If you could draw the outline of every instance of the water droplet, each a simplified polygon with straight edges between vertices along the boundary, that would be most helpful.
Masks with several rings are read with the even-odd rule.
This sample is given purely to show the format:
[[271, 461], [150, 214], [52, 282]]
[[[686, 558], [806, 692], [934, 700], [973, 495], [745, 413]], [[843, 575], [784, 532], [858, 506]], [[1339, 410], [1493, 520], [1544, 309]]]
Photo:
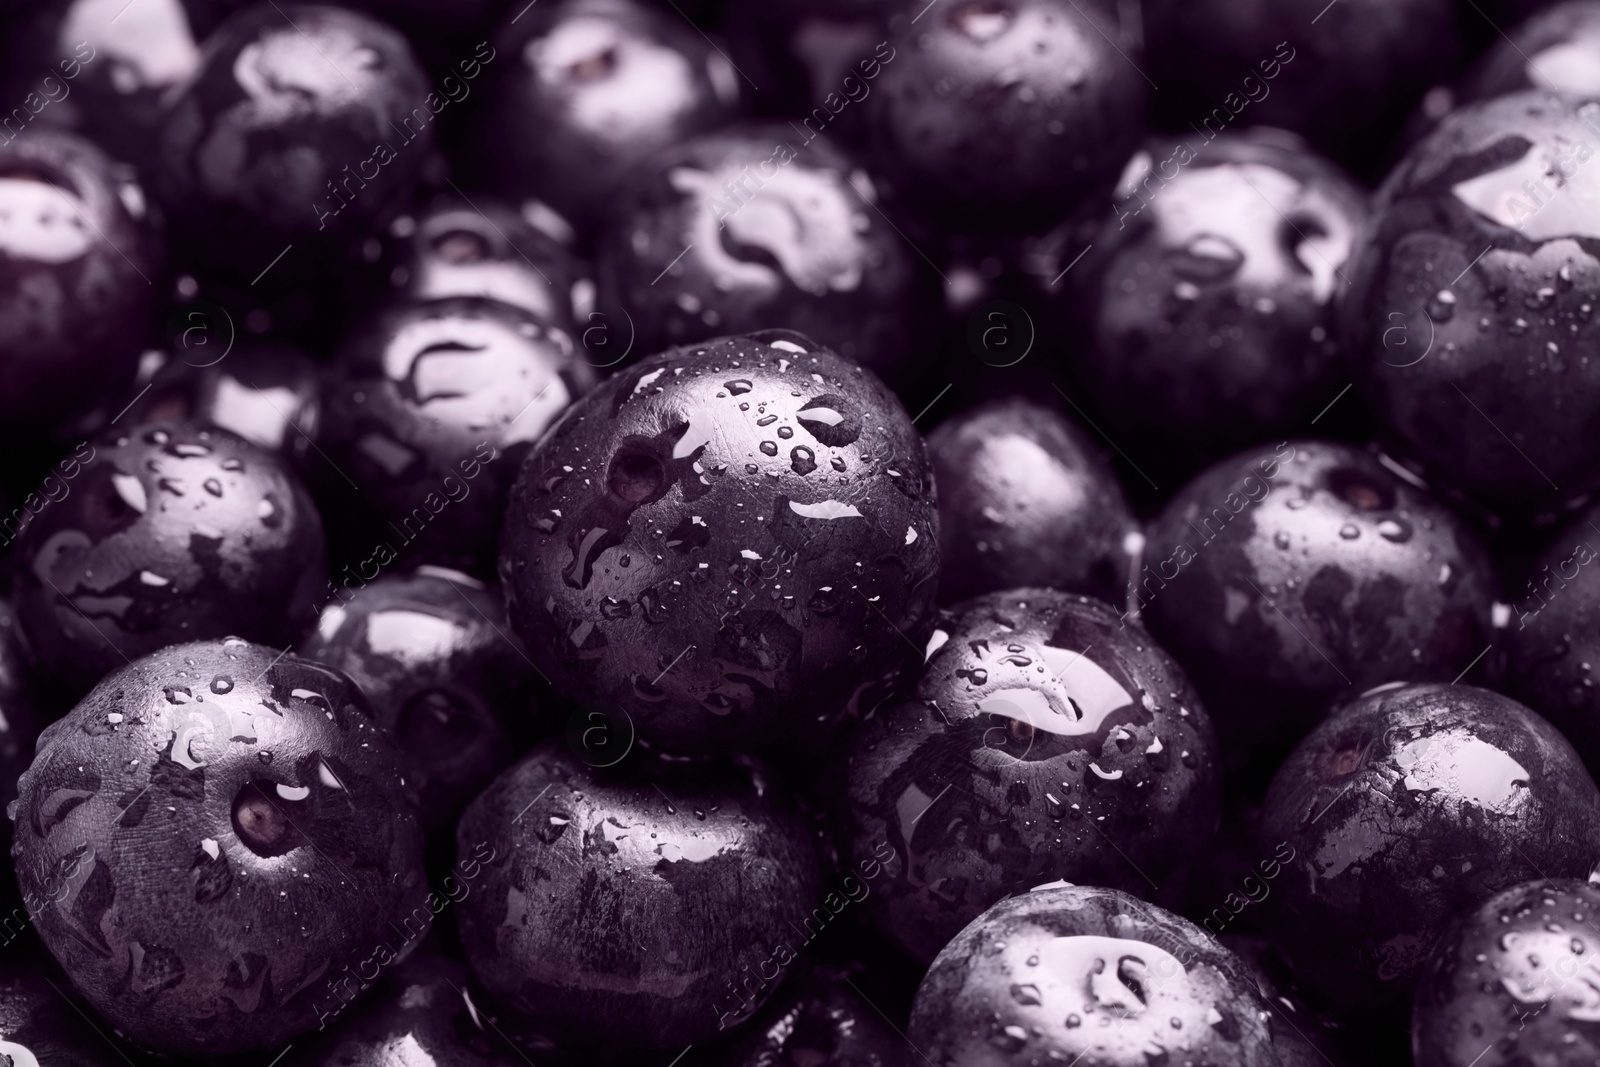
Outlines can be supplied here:
[[1455, 295], [1449, 289], [1440, 289], [1428, 303], [1426, 307], [1427, 314], [1436, 322], [1448, 322], [1453, 316], [1457, 302]]
[[1349, 540], [1353, 540], [1359, 538], [1360, 534], [1360, 529], [1355, 523], [1346, 523], [1339, 529], [1339, 535], [1342, 539]]
[[813, 451], [805, 446], [795, 446], [791, 451], [791, 468], [796, 474], [804, 476], [815, 470], [817, 465]]
[[1377, 533], [1386, 540], [1395, 543], [1404, 543], [1409, 540], [1412, 535], [1412, 529], [1408, 523], [1390, 519], [1386, 519], [1377, 524]]
[[750, 392], [753, 387], [749, 380], [741, 379], [737, 379], [724, 383], [724, 387], [730, 395], [742, 395]]
[[1287, 550], [1291, 547], [1292, 543], [1290, 536], [1286, 532], [1280, 531], [1274, 535], [1273, 541], [1275, 546], [1281, 550]]
[[761, 452], [768, 456], [776, 456], [778, 451], [778, 447], [775, 441], [762, 441], [759, 446]]
[[223, 488], [220, 482], [214, 478], [208, 478], [203, 483], [203, 488], [212, 496], [219, 498], [223, 495]]

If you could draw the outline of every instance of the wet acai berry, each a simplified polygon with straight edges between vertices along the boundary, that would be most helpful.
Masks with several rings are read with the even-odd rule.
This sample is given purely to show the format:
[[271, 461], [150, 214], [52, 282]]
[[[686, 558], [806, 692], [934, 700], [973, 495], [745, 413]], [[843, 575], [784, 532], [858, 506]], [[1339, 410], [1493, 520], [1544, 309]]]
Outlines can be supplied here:
[[1539, 876], [1584, 877], [1600, 859], [1600, 793], [1571, 746], [1550, 724], [1510, 698], [1472, 686], [1432, 683], [1381, 687], [1336, 710], [1296, 747], [1274, 778], [1263, 808], [1261, 841], [1289, 843], [1297, 858], [1276, 880], [1265, 905], [1273, 938], [1312, 999], [1348, 1019], [1408, 1003], [1421, 967], [1450, 917], [1515, 883]]
[[424, 825], [431, 832], [453, 825], [461, 808], [516, 756], [512, 736], [525, 736], [536, 719], [537, 704], [529, 688], [530, 663], [514, 636], [506, 632], [503, 605], [497, 591], [464, 574], [427, 566], [405, 575], [384, 575], [369, 583], [344, 583], [322, 611], [317, 629], [300, 648], [302, 656], [346, 673], [369, 699], [379, 723], [390, 731], [412, 768], [411, 777], [421, 800]]
[[570, 333], [499, 300], [453, 297], [435, 301], [390, 303], [354, 327], [346, 339], [325, 395], [318, 442], [332, 466], [313, 465], [322, 499], [336, 500], [355, 491], [362, 500], [361, 518], [369, 519], [355, 568], [358, 573], [397, 557], [484, 572], [491, 571], [507, 492], [528, 449], [571, 401], [594, 386], [596, 372], [577, 357]]
[[501, 545], [501, 571], [513, 623], [541, 671], [568, 697], [601, 709], [625, 711], [642, 737], [668, 747], [711, 750], [819, 734], [831, 722], [853, 712], [920, 653], [932, 616], [938, 569], [938, 520], [925, 448], [902, 407], [876, 377], [794, 332], [776, 330], [669, 350], [615, 375], [571, 408], [528, 457], [511, 498]]
[[1029, 586], [1041, 586], [1088, 594], [1115, 604], [1121, 601], [1129, 570], [1127, 537], [1137, 529], [1120, 486], [1097, 445], [1079, 427], [1051, 409], [1020, 398], [983, 405], [942, 422], [927, 439], [938, 488], [941, 544], [940, 601], [950, 603], [980, 594]]
[[1057, 1062], [1085, 1067], [1147, 1067], [1151, 1063], [1226, 1063], [1243, 1067], [1307, 1067], [1322, 1060], [1262, 999], [1250, 971], [1236, 956], [1186, 920], [1120, 891], [1055, 883], [1001, 901], [961, 931], [938, 955], [918, 991], [906, 1038], [935, 1065], [984, 1064], [1005, 1067]]
[[1299, 139], [1275, 129], [1225, 133], [1210, 143], [1198, 135], [1155, 139], [1135, 153], [1122, 174], [1112, 211], [1099, 230], [1086, 269], [1069, 274], [1093, 341], [1075, 369], [1095, 405], [1136, 448], [1140, 465], [1190, 472], [1207, 460], [1276, 435], [1302, 432], [1350, 381], [1339, 360], [1333, 309], [1359, 229], [1366, 221], [1366, 195], [1338, 167], [1316, 155]]
[[964, 0], [925, 11], [919, 19], [900, 22], [886, 49], [874, 51], [883, 68], [865, 102], [882, 160], [952, 229], [984, 228], [985, 223], [1053, 222], [1088, 194], [1105, 190], [1141, 135], [1149, 83], [1141, 72], [1138, 13], [1101, 0]]
[[602, 307], [626, 308], [639, 353], [652, 353], [665, 346], [776, 327], [797, 330], [896, 383], [914, 369], [909, 317], [916, 274], [913, 250], [882, 212], [883, 193], [864, 169], [816, 132], [782, 123], [741, 126], [703, 136], [657, 156], [630, 186], [630, 195], [601, 239], [596, 268]]
[[1549, 6], [1515, 27], [1507, 27], [1508, 34], [1494, 41], [1457, 85], [1449, 98], [1455, 106], [1526, 90], [1544, 90], [1590, 97], [1600, 92], [1600, 5], [1593, 0], [1571, 0]]
[[536, 197], [587, 228], [613, 213], [630, 171], [659, 150], [726, 123], [736, 111], [742, 82], [723, 52], [677, 13], [633, 0], [579, 0], [568, 4], [529, 8], [503, 26], [494, 43], [499, 58], [489, 99], [478, 116], [474, 136], [482, 181], [515, 202]]
[[1538, 879], [1508, 888], [1461, 915], [1444, 933], [1418, 984], [1412, 1011], [1413, 1054], [1416, 1067], [1507, 1067], [1521, 1063], [1575, 1064], [1593, 1061], [1600, 1053], [1592, 1025], [1600, 1004], [1595, 968], [1600, 945], [1593, 918], [1600, 907], [1600, 888], [1578, 879]]
[[341, 674], [267, 647], [232, 638], [173, 646], [118, 669], [45, 733], [11, 810], [19, 884], [39, 935], [98, 1013], [134, 1044], [179, 1056], [277, 1049], [338, 1013], [363, 990], [362, 970], [401, 958], [422, 938], [436, 912], [422, 872], [422, 833], [399, 755], [355, 686]]
[[991, 594], [962, 603], [942, 614], [928, 646], [928, 662], [909, 699], [867, 723], [849, 753], [841, 838], [851, 864], [883, 863], [866, 905], [875, 924], [915, 957], [928, 961], [965, 925], [1006, 894], [1054, 879], [1144, 891], [1215, 833], [1220, 814], [1220, 759], [1207, 715], [1182, 672], [1135, 623], [1124, 627], [1114, 611], [1095, 601], [1051, 590], [1033, 589]]
[[644, 760], [597, 772], [556, 740], [539, 745], [468, 806], [456, 832], [458, 862], [476, 856], [484, 867], [457, 910], [462, 942], [474, 971], [490, 992], [529, 1019], [549, 1039], [566, 1046], [681, 1050], [732, 1030], [766, 1002], [824, 920], [818, 860], [806, 822], [781, 789], [758, 767]]
[[1234, 762], [1285, 746], [1304, 733], [1333, 699], [1393, 680], [1455, 680], [1488, 648], [1495, 583], [1488, 552], [1472, 527], [1422, 490], [1399, 478], [1363, 448], [1329, 442], [1298, 440], [1250, 450], [1216, 464], [1181, 489], [1149, 527], [1133, 601], [1149, 628], [1189, 671], [1216, 717], [1219, 733]]
[[81, 414], [132, 382], [155, 297], [160, 245], [146, 227], [143, 193], [98, 149], [81, 137], [47, 128], [33, 128], [24, 137], [8, 133], [0, 147], [0, 416], [14, 429], [46, 427], [67, 416]]
[[1354, 260], [1341, 319], [1351, 363], [1374, 411], [1400, 446], [1443, 480], [1508, 511], [1543, 509], [1600, 485], [1600, 442], [1587, 430], [1600, 415], [1600, 363], [1586, 354], [1597, 332], [1591, 320], [1600, 294], [1600, 262], [1588, 250], [1600, 232], [1589, 205], [1600, 195], [1600, 168], [1587, 163], [1600, 149], [1600, 103], [1530, 91], [1463, 107], [1406, 156], [1378, 191], [1371, 227]]
[[[207, 39], [198, 68], [167, 105], [153, 167], [153, 190], [169, 214], [172, 231], [183, 249], [224, 274], [247, 281], [267, 277], [270, 284], [328, 266], [331, 252], [362, 235], [409, 192], [432, 146], [437, 118], [447, 100], [433, 91], [406, 38], [382, 22], [340, 7], [257, 3], [237, 11]], [[273, 278], [269, 269], [296, 244], [301, 252]]]
[[1462, 50], [1460, 19], [1471, 17], [1474, 9], [1445, 0], [1322, 0], [1154, 0], [1144, 8], [1150, 77], [1160, 88], [1153, 98], [1168, 129], [1195, 130], [1208, 140], [1225, 130], [1251, 125], [1273, 126], [1304, 134], [1322, 151], [1354, 166], [1369, 167], [1376, 163], [1408, 110], [1428, 87], [1452, 71]]
[[76, 694], [84, 692], [110, 669], [175, 642], [237, 634], [283, 649], [315, 622], [315, 605], [326, 587], [325, 545], [320, 520], [308, 492], [280, 459], [225, 431], [183, 423], [155, 423], [95, 440], [61, 496], [26, 523], [16, 543], [15, 598], [29, 644], [56, 683]]

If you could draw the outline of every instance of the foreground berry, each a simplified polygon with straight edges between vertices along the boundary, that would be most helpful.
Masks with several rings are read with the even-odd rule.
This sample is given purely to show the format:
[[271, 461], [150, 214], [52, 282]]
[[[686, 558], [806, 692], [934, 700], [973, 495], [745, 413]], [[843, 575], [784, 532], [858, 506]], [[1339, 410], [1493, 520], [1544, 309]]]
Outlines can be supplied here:
[[562, 1046], [674, 1049], [703, 1042], [744, 1021], [769, 997], [810, 936], [819, 932], [820, 872], [809, 828], [798, 810], [758, 768], [648, 760], [598, 772], [554, 740], [537, 747], [470, 804], [456, 831], [458, 857], [477, 857], [486, 865], [457, 911], [462, 941], [473, 969], [490, 992], [529, 1018], [546, 1037]]
[[525, 653], [504, 628], [504, 609], [498, 593], [464, 574], [424, 566], [410, 575], [384, 576], [353, 589], [347, 586], [323, 609], [317, 630], [301, 647], [302, 656], [346, 673], [369, 699], [380, 724], [390, 732], [409, 761], [426, 828], [431, 832], [452, 826], [464, 805], [516, 756], [512, 736], [526, 734], [537, 710], [529, 685], [530, 666]]
[[1307, 1067], [1322, 1060], [1261, 998], [1254, 978], [1244, 963], [1189, 921], [1115, 890], [1058, 884], [1039, 887], [996, 904], [966, 928], [939, 953], [917, 993], [907, 1038], [935, 1067], [1009, 1067], [1058, 1062], [1086, 1067], [1147, 1067], [1152, 1063], [1225, 1063], [1239, 1067]]
[[1080, 4], [1070, 0], [965, 0], [929, 10], [924, 18], [903, 23], [887, 48], [874, 53], [884, 62], [875, 90], [865, 101], [883, 158], [929, 206], [958, 211], [964, 225], [972, 215], [1008, 221], [1033, 218], [1053, 220], [1090, 193], [1109, 186], [1141, 133], [1148, 85], [1139, 69], [1138, 16], [1102, 0]]
[[1406, 1002], [1423, 963], [1449, 918], [1517, 882], [1538, 876], [1584, 877], [1600, 859], [1600, 793], [1570, 745], [1548, 723], [1508, 697], [1465, 685], [1420, 684], [1380, 688], [1339, 709], [1300, 743], [1275, 776], [1263, 807], [1261, 842], [1286, 842], [1300, 859], [1282, 872], [1265, 904], [1276, 942], [1304, 987], [1321, 1004], [1350, 1017]]
[[303, 246], [295, 267], [320, 266], [306, 251], [315, 247], [324, 256], [344, 242], [359, 238], [409, 191], [432, 145], [437, 100], [405, 37], [381, 22], [338, 7], [267, 3], [243, 7], [207, 39], [198, 68], [168, 104], [153, 168], [153, 189], [171, 216], [172, 229], [184, 247], [216, 269], [243, 280], [259, 279], [291, 243]]
[[311, 498], [283, 461], [226, 432], [177, 423], [158, 423], [94, 441], [60, 498], [28, 521], [17, 542], [16, 601], [27, 638], [43, 664], [63, 687], [81, 693], [111, 669], [175, 642], [235, 634], [283, 648], [315, 622], [314, 606], [326, 583], [322, 527]]
[[875, 922], [914, 957], [930, 960], [963, 926], [1004, 895], [1055, 878], [1140, 891], [1168, 873], [1186, 853], [1205, 847], [1220, 818], [1220, 759], [1207, 716], [1182, 671], [1137, 626], [1123, 627], [1114, 612], [1094, 600], [1035, 588], [966, 600], [941, 616], [929, 646], [928, 662], [910, 700], [869, 722], [850, 753], [843, 839], [852, 866], [883, 861], [887, 870], [866, 904]]
[[1349, 445], [1301, 440], [1249, 450], [1213, 466], [1180, 490], [1150, 526], [1134, 597], [1148, 627], [1189, 671], [1217, 717], [1219, 733], [1236, 758], [1292, 743], [1322, 714], [1331, 698], [1394, 680], [1453, 680], [1488, 648], [1495, 575], [1487, 552], [1474, 529], [1424, 492], [1391, 473], [1368, 451]]
[[1600, 439], [1588, 431], [1600, 417], [1600, 362], [1586, 356], [1598, 333], [1592, 312], [1600, 294], [1600, 262], [1585, 248], [1600, 232], [1590, 206], [1600, 194], [1600, 166], [1591, 165], [1600, 128], [1600, 103], [1530, 91], [1463, 107], [1403, 159], [1378, 193], [1373, 221], [1353, 262], [1341, 320], [1351, 364], [1371, 406], [1395, 439], [1441, 479], [1506, 510], [1546, 508], [1600, 485]]
[[345, 676], [273, 649], [232, 638], [174, 646], [118, 670], [43, 734], [12, 811], [18, 881], [40, 935], [88, 1001], [127, 1038], [152, 1050], [187, 1056], [279, 1048], [341, 1008], [361, 987], [348, 976], [378, 955], [402, 956], [433, 918], [421, 865], [422, 833], [398, 754], [354, 685]]
[[1113, 603], [1122, 601], [1129, 568], [1126, 540], [1137, 527], [1115, 476], [1085, 432], [1053, 410], [1025, 400], [1015, 399], [986, 404], [944, 421], [926, 440], [937, 483], [940, 524], [940, 601], [950, 603], [983, 593], [1038, 585], [1092, 595]]
[[1592, 1026], [1600, 1003], [1600, 936], [1593, 921], [1600, 908], [1600, 888], [1576, 879], [1540, 880], [1511, 887], [1459, 917], [1442, 936], [1417, 988], [1412, 1015], [1414, 1061], [1418, 1067], [1508, 1067], [1525, 1063], [1561, 1065], [1596, 1062], [1600, 1049]]
[[1190, 471], [1206, 460], [1280, 434], [1301, 432], [1348, 383], [1336, 343], [1333, 302], [1367, 210], [1366, 195], [1345, 173], [1281, 130], [1254, 130], [1222, 135], [1209, 144], [1199, 136], [1156, 139], [1136, 153], [1125, 169], [1112, 213], [1093, 240], [1096, 269], [1072, 273], [1093, 340], [1077, 369], [1098, 409], [1159, 465]]
[[8, 134], [0, 148], [0, 377], [0, 417], [15, 425], [47, 426], [65, 416], [82, 413], [132, 381], [153, 304], [158, 259], [155, 241], [144, 228], [142, 195], [97, 148], [79, 137], [40, 127], [21, 137]]
[[771, 331], [666, 351], [618, 374], [572, 407], [528, 457], [508, 508], [499, 561], [512, 620], [539, 669], [568, 697], [603, 709], [623, 708], [643, 737], [681, 748], [724, 748], [801, 735], [851, 710], [917, 654], [931, 618], [938, 568], [938, 521], [924, 445], [898, 402], [875, 377], [796, 333]]

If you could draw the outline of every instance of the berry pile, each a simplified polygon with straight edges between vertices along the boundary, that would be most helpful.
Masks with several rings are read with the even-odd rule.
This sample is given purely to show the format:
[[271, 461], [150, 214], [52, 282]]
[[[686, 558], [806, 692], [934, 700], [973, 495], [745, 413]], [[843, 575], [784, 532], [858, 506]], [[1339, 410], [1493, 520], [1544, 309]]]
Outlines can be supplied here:
[[0, 0], [0, 802], [0, 1067], [1595, 1067], [1600, 1043], [1600, 0], [329, 0]]

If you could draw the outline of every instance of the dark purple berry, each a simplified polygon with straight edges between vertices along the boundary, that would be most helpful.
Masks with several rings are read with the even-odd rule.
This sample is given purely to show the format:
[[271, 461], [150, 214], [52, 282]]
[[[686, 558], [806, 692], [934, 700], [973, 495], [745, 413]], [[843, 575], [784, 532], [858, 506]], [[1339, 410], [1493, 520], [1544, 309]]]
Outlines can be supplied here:
[[231, 638], [172, 646], [117, 670], [44, 734], [12, 808], [18, 880], [42, 939], [98, 1013], [136, 1045], [185, 1056], [280, 1049], [362, 990], [351, 972], [381, 944], [402, 957], [427, 930], [432, 918], [421, 864], [422, 834], [399, 755], [355, 686], [341, 674], [267, 647]]
[[932, 614], [938, 567], [938, 521], [924, 445], [896, 398], [873, 376], [795, 332], [769, 331], [669, 350], [618, 373], [571, 408], [531, 453], [513, 492], [501, 544], [501, 572], [513, 622], [536, 664], [566, 696], [600, 709], [623, 709], [645, 739], [684, 749], [722, 749], [817, 734], [864, 702], [920, 651]]
[[1354, 1017], [1406, 1003], [1428, 956], [1449, 918], [1515, 883], [1539, 876], [1584, 878], [1600, 859], [1600, 793], [1571, 746], [1550, 724], [1510, 698], [1472, 686], [1436, 684], [1382, 686], [1337, 710], [1302, 741], [1278, 771], [1264, 802], [1261, 841], [1289, 843], [1298, 859], [1276, 880], [1265, 905], [1276, 943], [1309, 995], [1338, 1014]]
[[557, 1043], [617, 1049], [672, 1049], [705, 1042], [744, 1021], [770, 996], [802, 946], [800, 925], [821, 902], [819, 865], [806, 821], [765, 772], [752, 766], [638, 761], [601, 773], [580, 760], [558, 740], [537, 747], [470, 804], [455, 833], [459, 858], [488, 849], [472, 892], [456, 908], [462, 941], [474, 971], [488, 989]]
[[992, 594], [964, 602], [942, 615], [929, 643], [927, 664], [909, 700], [868, 722], [849, 753], [842, 839], [852, 866], [875, 860], [886, 866], [866, 904], [874, 922], [919, 960], [930, 960], [962, 927], [1003, 896], [1055, 878], [1146, 892], [1189, 852], [1205, 847], [1220, 816], [1220, 759], [1207, 715], [1182, 672], [1138, 627], [1121, 627], [1115, 613], [1094, 600], [1033, 588]]
[[1098, 448], [1081, 429], [1055, 411], [1023, 399], [992, 402], [944, 421], [927, 438], [939, 494], [941, 552], [940, 601], [950, 603], [981, 594], [1033, 585], [1089, 594], [1113, 603], [1122, 601], [1130, 567], [1128, 538], [1137, 528], [1119, 484]]
[[315, 622], [315, 604], [327, 581], [322, 526], [309, 494], [282, 460], [222, 430], [183, 423], [155, 423], [93, 441], [61, 496], [25, 524], [16, 546], [15, 598], [25, 633], [45, 669], [64, 687], [80, 694], [111, 669], [173, 643], [238, 634], [283, 649]]

